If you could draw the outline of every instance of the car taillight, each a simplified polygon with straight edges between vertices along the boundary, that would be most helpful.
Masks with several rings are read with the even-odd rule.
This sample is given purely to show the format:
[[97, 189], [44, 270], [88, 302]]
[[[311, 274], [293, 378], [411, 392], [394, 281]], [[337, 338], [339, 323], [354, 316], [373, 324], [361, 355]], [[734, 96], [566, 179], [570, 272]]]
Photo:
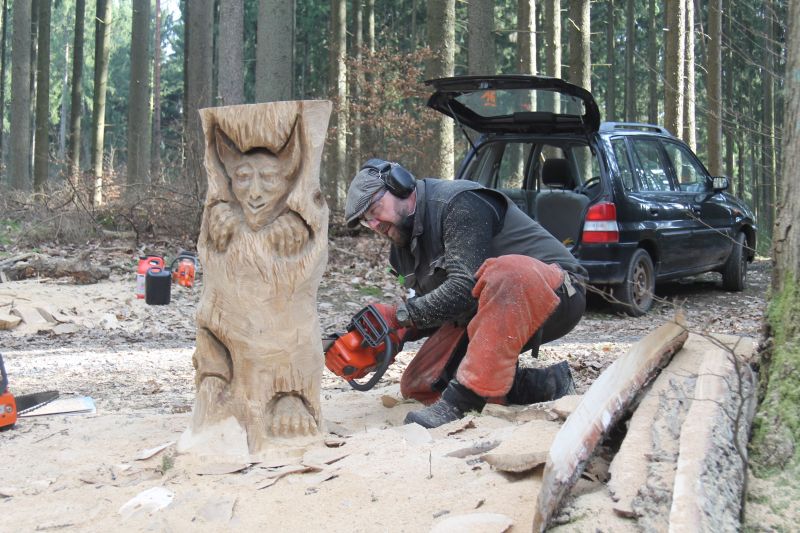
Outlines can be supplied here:
[[615, 204], [609, 202], [605, 202], [591, 206], [587, 213], [584, 225], [582, 243], [612, 243], [619, 242], [619, 230], [616, 219], [616, 208]]

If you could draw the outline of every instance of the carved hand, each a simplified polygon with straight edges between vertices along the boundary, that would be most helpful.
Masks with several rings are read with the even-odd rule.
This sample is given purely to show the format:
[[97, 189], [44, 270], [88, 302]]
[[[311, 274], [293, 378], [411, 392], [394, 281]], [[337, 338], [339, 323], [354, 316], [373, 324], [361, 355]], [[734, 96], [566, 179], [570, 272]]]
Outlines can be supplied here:
[[226, 250], [229, 243], [235, 232], [237, 226], [240, 222], [240, 217], [226, 202], [220, 202], [210, 208], [209, 219], [209, 237], [213, 246], [217, 251], [222, 252]]

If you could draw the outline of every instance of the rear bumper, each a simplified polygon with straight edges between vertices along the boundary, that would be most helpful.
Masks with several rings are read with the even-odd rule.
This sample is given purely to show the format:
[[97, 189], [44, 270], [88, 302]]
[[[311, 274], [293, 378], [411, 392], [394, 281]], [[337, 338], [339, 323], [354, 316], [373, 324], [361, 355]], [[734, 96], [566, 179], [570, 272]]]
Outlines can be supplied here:
[[581, 245], [579, 249], [574, 252], [582, 266], [588, 271], [590, 283], [598, 285], [613, 284], [618, 284], [624, 281], [631, 257], [638, 247], [638, 243], [614, 243], [612, 244], [601, 244]]

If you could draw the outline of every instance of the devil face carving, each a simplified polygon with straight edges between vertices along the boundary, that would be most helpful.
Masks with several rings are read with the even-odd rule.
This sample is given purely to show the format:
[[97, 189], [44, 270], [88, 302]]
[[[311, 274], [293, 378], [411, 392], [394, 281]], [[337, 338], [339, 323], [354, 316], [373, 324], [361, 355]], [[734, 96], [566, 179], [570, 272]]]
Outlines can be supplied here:
[[256, 231], [270, 224], [281, 215], [286, 208], [285, 201], [298, 173], [300, 160], [295, 127], [285, 145], [276, 155], [264, 148], [258, 148], [245, 152], [239, 151], [225, 134], [217, 128], [216, 139], [218, 155], [231, 182], [232, 192], [240, 204], [247, 224], [251, 230]]

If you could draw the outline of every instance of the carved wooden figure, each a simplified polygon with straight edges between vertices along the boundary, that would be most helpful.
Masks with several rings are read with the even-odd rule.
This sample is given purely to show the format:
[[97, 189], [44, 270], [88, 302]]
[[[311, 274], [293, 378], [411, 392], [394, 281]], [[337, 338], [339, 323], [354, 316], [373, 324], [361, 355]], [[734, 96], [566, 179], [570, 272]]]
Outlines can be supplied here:
[[265, 451], [273, 440], [319, 434], [321, 425], [320, 388], [323, 360], [316, 305], [318, 285], [326, 265], [328, 209], [319, 185], [319, 165], [331, 108], [327, 101], [299, 101], [201, 109], [206, 144], [205, 165], [208, 176], [208, 189], [198, 245], [203, 274], [203, 288], [197, 312], [197, 342], [193, 360], [197, 392], [190, 427], [181, 439], [186, 450], [221, 427], [239, 427], [245, 434], [250, 455]]

